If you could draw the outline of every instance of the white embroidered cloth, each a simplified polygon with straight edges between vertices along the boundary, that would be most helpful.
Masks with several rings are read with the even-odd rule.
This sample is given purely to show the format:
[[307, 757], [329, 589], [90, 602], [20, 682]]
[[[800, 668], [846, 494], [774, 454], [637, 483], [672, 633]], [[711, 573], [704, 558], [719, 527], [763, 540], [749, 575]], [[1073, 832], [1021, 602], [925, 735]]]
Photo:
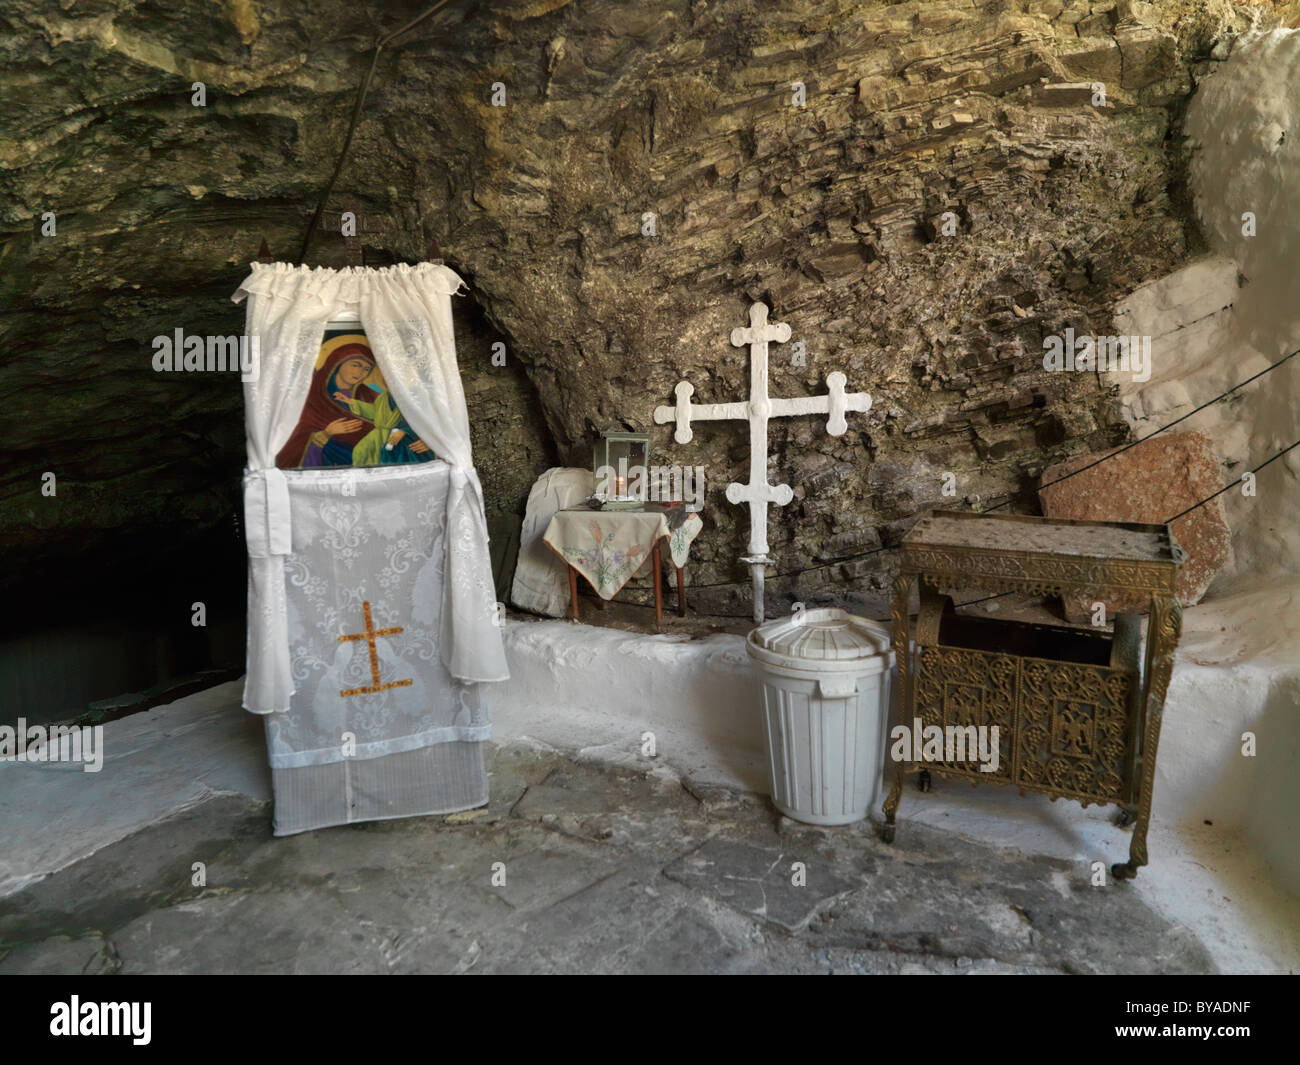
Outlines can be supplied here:
[[588, 499], [594, 492], [594, 475], [592, 469], [556, 467], [546, 470], [530, 489], [520, 536], [520, 545], [510, 599], [516, 606], [545, 616], [562, 617], [567, 609], [569, 597], [567, 566], [542, 540], [553, 514]]
[[292, 523], [292, 541], [285, 559], [287, 622], [294, 691], [288, 712], [264, 717], [275, 798], [275, 834], [282, 835], [348, 822], [448, 812], [478, 806], [488, 798], [480, 744], [491, 732], [480, 684], [455, 681], [439, 657], [440, 621], [443, 612], [444, 536], [452, 470], [444, 461], [366, 471], [364, 479], [348, 468], [284, 472]]
[[[392, 395], [413, 429], [449, 466], [445, 514], [445, 580], [439, 628], [439, 654], [452, 676], [463, 681], [497, 681], [509, 678], [498, 624], [481, 490], [472, 462], [467, 411], [456, 360], [450, 299], [463, 282], [454, 272], [442, 265], [333, 269], [257, 263], [232, 298], [237, 302], [248, 298], [246, 334], [258, 339], [260, 356], [256, 374], [245, 385], [248, 461], [244, 485], [249, 568], [249, 632], [244, 708], [261, 714], [287, 710], [293, 693], [285, 589], [285, 562], [293, 533], [287, 473], [275, 468], [275, 457], [292, 433], [309, 387], [326, 323], [341, 312], [356, 310]], [[383, 471], [360, 469], [352, 471], [359, 483]]]
[[549, 523], [544, 540], [562, 559], [583, 575], [602, 598], [609, 600], [650, 560], [654, 544], [665, 538], [674, 566], [685, 567], [691, 543], [702, 528], [702, 520], [697, 513], [688, 513], [671, 529], [668, 515], [662, 512], [633, 510], [609, 511], [572, 509], [558, 511]]
[[[451, 478], [450, 466], [437, 460], [424, 464], [379, 469], [349, 485], [350, 470], [286, 471], [292, 514], [292, 550], [285, 562], [294, 713], [272, 717], [268, 726], [271, 766], [285, 768], [385, 755], [446, 741], [478, 741], [488, 738], [491, 726], [479, 705], [478, 686], [454, 680], [439, 659], [439, 622], [442, 612], [445, 513]], [[344, 753], [343, 735], [352, 737], [352, 746]]]

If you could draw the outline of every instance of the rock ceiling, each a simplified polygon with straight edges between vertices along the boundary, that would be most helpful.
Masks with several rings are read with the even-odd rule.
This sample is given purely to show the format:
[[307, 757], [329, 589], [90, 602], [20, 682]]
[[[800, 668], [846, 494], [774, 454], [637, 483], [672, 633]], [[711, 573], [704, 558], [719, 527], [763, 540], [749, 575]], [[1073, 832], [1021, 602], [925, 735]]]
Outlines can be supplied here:
[[[479, 464], [497, 525], [520, 512], [531, 480], [549, 464], [586, 465], [599, 428], [652, 429], [651, 413], [687, 377], [701, 402], [737, 400], [747, 389], [746, 353], [728, 342], [752, 300], [766, 300], [807, 352], [805, 367], [773, 347], [772, 394], [811, 395], [836, 368], [874, 404], [835, 439], [813, 418], [773, 423], [773, 478], [794, 485], [795, 501], [772, 517], [772, 552], [781, 571], [835, 561], [889, 542], [918, 510], [941, 501], [942, 473], [954, 472], [960, 497], [1031, 499], [1044, 464], [1125, 438], [1111, 389], [1094, 374], [1045, 374], [1041, 339], [1065, 328], [1107, 334], [1113, 300], [1196, 252], [1199, 239], [1185, 202], [1181, 116], [1197, 75], [1251, 19], [1296, 21], [1295, 5], [1155, 3], [908, 3], [639, 0], [459, 0], [385, 50], [331, 208], [358, 211], [375, 260], [423, 259], [432, 239], [472, 287], [457, 330]], [[150, 340], [160, 333], [238, 333], [243, 313], [228, 301], [264, 237], [277, 259], [293, 259], [336, 158], [373, 41], [423, 10], [420, 3], [10, 2], [1, 15], [0, 182], [3, 336], [0, 526], [12, 560], [40, 565], [83, 552], [150, 553], [235, 523], [243, 445], [241, 392], [232, 377], [153, 373]], [[724, 503], [721, 487], [744, 474], [748, 440], [734, 424], [716, 423], [682, 446], [657, 427], [655, 459], [707, 467], [711, 531], [698, 542], [696, 580], [744, 584], [745, 511]], [[805, 574], [804, 587], [877, 579], [878, 556]], [[317, 236], [309, 261], [342, 264], [340, 240]], [[57, 508], [40, 497], [41, 472], [59, 473]], [[56, 236], [40, 235], [44, 211], [56, 213]], [[507, 345], [507, 367], [490, 364], [496, 341]], [[206, 107], [192, 104], [195, 81], [206, 85]], [[1092, 105], [1092, 83], [1104, 84], [1105, 106]], [[493, 83], [504, 86], [506, 106], [492, 106]]]

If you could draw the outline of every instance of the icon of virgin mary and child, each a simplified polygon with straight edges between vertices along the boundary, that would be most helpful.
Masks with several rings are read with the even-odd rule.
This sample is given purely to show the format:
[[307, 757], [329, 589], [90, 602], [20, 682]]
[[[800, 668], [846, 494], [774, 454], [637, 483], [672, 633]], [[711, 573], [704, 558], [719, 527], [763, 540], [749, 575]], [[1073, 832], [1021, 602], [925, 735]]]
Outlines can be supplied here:
[[387, 389], [378, 389], [362, 383], [371, 377], [377, 362], [367, 343], [344, 343], [328, 354], [313, 375], [310, 390], [294, 432], [277, 456], [276, 465], [281, 468], [303, 468], [341, 466], [379, 466], [428, 462], [436, 457], [431, 448], [417, 437], [397, 407]]

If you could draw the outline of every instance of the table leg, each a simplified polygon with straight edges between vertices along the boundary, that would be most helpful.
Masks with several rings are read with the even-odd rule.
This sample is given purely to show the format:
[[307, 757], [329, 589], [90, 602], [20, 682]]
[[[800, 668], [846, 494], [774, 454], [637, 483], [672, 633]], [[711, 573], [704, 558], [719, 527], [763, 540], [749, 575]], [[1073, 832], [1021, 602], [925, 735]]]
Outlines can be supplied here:
[[[898, 679], [893, 694], [893, 717], [896, 722], [904, 723], [910, 703], [910, 656], [908, 622], [908, 608], [913, 575], [904, 573], [896, 577], [893, 586], [893, 599], [891, 607], [892, 633]], [[895, 762], [893, 785], [881, 809], [887, 819], [882, 834], [884, 842], [893, 843], [895, 829], [895, 815], [901, 800], [904, 778], [904, 763]]]
[[663, 626], [662, 611], [662, 580], [660, 547], [657, 541], [652, 548], [652, 562], [654, 577], [654, 584], [656, 619], [656, 628], [661, 630]]
[[676, 567], [677, 590], [678, 594], [678, 614], [682, 617], [686, 617], [686, 603], [684, 585], [684, 567], [679, 567]]
[[568, 573], [570, 593], [570, 611], [572, 620], [577, 621], [579, 616], [578, 609], [578, 600], [577, 571], [572, 565], [568, 565]]
[[1151, 811], [1156, 759], [1162, 720], [1163, 706], [1181, 632], [1181, 605], [1175, 597], [1153, 599], [1147, 626], [1146, 671], [1147, 685], [1143, 694], [1144, 714], [1144, 730], [1141, 753], [1141, 777], [1137, 813], [1128, 863], [1115, 863], [1111, 869], [1114, 879], [1130, 879], [1135, 877], [1139, 868], [1148, 863], [1147, 833]]

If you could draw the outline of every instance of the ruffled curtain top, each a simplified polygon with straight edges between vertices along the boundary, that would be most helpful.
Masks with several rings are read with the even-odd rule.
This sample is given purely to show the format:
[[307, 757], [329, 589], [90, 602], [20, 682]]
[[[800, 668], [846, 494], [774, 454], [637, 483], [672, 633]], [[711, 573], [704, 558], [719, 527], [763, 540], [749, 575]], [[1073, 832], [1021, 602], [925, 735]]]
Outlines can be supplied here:
[[233, 299], [237, 302], [245, 295], [265, 296], [294, 301], [310, 300], [331, 315], [346, 306], [359, 304], [364, 296], [376, 290], [406, 293], [415, 288], [447, 296], [456, 295], [465, 286], [463, 281], [451, 268], [435, 263], [399, 264], [382, 268], [358, 267], [334, 268], [276, 263], [250, 263], [252, 272], [241, 284]]
[[274, 460], [293, 432], [309, 389], [327, 321], [344, 310], [356, 309], [393, 398], [418, 436], [453, 468], [448, 498], [441, 656], [454, 678], [470, 683], [508, 678], [495, 601], [481, 489], [472, 462], [468, 416], [456, 358], [450, 299], [464, 283], [446, 266], [428, 263], [381, 268], [328, 268], [256, 263], [232, 298], [236, 303], [248, 298], [246, 331], [260, 346], [259, 369], [244, 385], [249, 464], [245, 480], [245, 504], [250, 558], [248, 675], [245, 687], [245, 708], [262, 714], [286, 709], [292, 694], [284, 585], [284, 562], [291, 545], [289, 484]]

